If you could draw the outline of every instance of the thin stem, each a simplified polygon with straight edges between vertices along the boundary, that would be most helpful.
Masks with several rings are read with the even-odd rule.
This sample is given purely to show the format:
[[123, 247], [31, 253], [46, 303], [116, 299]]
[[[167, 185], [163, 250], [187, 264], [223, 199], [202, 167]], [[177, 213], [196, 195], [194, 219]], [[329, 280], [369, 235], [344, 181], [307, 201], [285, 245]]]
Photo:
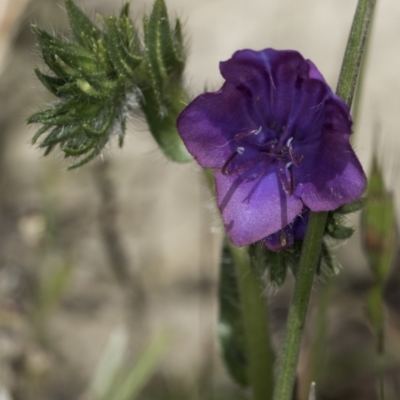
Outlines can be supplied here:
[[268, 400], [272, 399], [273, 391], [273, 353], [269, 333], [268, 318], [265, 299], [262, 292], [262, 286], [254, 271], [251, 267], [251, 263], [247, 248], [238, 248], [230, 243], [230, 248], [235, 264], [237, 271], [237, 280], [241, 302], [242, 312], [242, 319], [244, 327], [246, 340], [248, 369], [247, 374], [253, 393], [253, 400]]
[[274, 400], [290, 400], [296, 375], [296, 369], [307, 311], [311, 291], [317, 262], [319, 257], [321, 244], [327, 217], [327, 212], [312, 213], [309, 220], [308, 227], [302, 250], [299, 269], [296, 278], [296, 282], [287, 323], [285, 342], [276, 389], [274, 396]]
[[[287, 323], [286, 335], [276, 388], [274, 394], [274, 400], [290, 400], [292, 395], [301, 343], [314, 276], [320, 253], [321, 245], [327, 218], [327, 211], [318, 213], [311, 213], [304, 242], [292, 300]], [[376, 0], [359, 0], [351, 29], [339, 78], [337, 93], [350, 107], [352, 102], [366, 42]]]
[[336, 93], [351, 107], [360, 70], [364, 53], [366, 42], [370, 28], [376, 1], [377, 0], [359, 0], [349, 36], [341, 69]]

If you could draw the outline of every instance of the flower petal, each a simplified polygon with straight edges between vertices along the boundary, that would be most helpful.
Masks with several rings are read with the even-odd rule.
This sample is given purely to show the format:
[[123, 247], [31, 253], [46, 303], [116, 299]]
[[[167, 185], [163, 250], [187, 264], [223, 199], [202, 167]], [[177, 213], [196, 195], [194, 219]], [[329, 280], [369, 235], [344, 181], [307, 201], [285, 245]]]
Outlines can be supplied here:
[[266, 49], [261, 51], [245, 50], [236, 52], [232, 58], [220, 64], [221, 73], [227, 81], [231, 83], [252, 99], [251, 107], [263, 126], [274, 126], [277, 131], [288, 130], [287, 137], [295, 136], [299, 139], [306, 138], [307, 140], [320, 134], [324, 117], [324, 101], [334, 95], [315, 66], [310, 61], [306, 60], [296, 51], [289, 50], [279, 51], [271, 49]]
[[227, 160], [236, 150], [238, 143], [232, 138], [237, 134], [246, 131], [250, 131], [259, 127], [252, 122], [247, 110], [247, 100], [245, 96], [232, 85], [226, 82], [219, 91], [210, 93], [205, 93], [199, 96], [190, 103], [183, 111], [178, 118], [177, 123], [177, 129], [188, 150], [202, 167], [207, 168], [221, 168]]
[[225, 176], [220, 171], [216, 171], [215, 176], [217, 200], [224, 222], [227, 234], [235, 245], [244, 246], [258, 241], [288, 225], [301, 212], [303, 205], [301, 200], [294, 196], [287, 196], [282, 189], [275, 167], [272, 163], [266, 172], [258, 180], [246, 181], [247, 177], [252, 175], [253, 171], [236, 176]]
[[366, 185], [366, 178], [361, 165], [349, 143], [349, 135], [325, 130], [322, 135], [320, 142], [307, 146], [301, 146], [295, 149], [300, 155], [304, 157], [301, 166], [293, 169], [296, 188], [295, 195], [300, 196], [306, 206], [307, 206], [313, 211], [328, 211], [333, 210], [342, 205], [357, 200], [364, 192]]

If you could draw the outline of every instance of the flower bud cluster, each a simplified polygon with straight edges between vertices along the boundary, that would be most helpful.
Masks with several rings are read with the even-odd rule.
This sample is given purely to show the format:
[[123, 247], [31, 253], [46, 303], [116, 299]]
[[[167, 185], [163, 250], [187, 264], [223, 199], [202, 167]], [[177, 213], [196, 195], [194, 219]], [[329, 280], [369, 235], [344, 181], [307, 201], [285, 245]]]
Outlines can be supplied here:
[[75, 168], [88, 162], [99, 155], [112, 136], [117, 135], [121, 148], [126, 130], [126, 115], [134, 108], [141, 110], [148, 123], [151, 132], [166, 156], [175, 161], [182, 162], [191, 158], [185, 150], [175, 127], [175, 120], [187, 98], [182, 82], [185, 57], [180, 21], [176, 20], [174, 28], [171, 29], [166, 7], [163, 0], [156, 0], [150, 16], [144, 19], [144, 38], [141, 38], [137, 29], [129, 16], [129, 4], [124, 4], [119, 17], [113, 16], [103, 21], [102, 29], [97, 26], [70, 0], [65, 1], [74, 41], [54, 36], [34, 25], [34, 27], [45, 63], [52, 72], [49, 76], [36, 68], [35, 73], [44, 86], [53, 94], [58, 97], [58, 101], [49, 108], [38, 112], [29, 117], [28, 122], [42, 125], [33, 138], [33, 144], [39, 141], [39, 147], [45, 149], [45, 156], [58, 146], [66, 156], [74, 160], [69, 168]]

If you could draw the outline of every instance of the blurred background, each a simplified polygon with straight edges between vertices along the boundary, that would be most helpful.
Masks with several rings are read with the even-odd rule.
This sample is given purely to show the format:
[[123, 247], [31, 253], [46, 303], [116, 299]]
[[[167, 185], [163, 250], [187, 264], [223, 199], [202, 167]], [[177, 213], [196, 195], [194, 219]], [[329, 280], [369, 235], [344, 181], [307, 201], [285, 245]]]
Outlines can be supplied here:
[[[186, 400], [245, 399], [248, 393], [231, 382], [222, 363], [216, 337], [218, 316], [217, 292], [219, 255], [223, 233], [214, 201], [197, 165], [174, 165], [164, 158], [140, 118], [131, 118], [124, 147], [110, 146], [98, 160], [76, 171], [66, 172], [67, 165], [58, 152], [46, 158], [29, 142], [35, 131], [24, 124], [26, 117], [53, 100], [36, 79], [32, 67], [42, 65], [31, 24], [36, 23], [50, 31], [69, 36], [67, 17], [62, 0], [0, 0], [0, 400], [70, 399], [119, 400], [139, 399]], [[217, 62], [229, 58], [234, 51], [244, 48], [296, 49], [315, 63], [331, 85], [335, 87], [348, 34], [356, 5], [356, 0], [201, 0], [167, 0], [169, 12], [183, 19], [189, 52], [185, 78], [193, 96], [222, 85]], [[298, 398], [304, 400], [313, 369], [318, 364], [318, 400], [376, 399], [375, 380], [376, 372], [375, 339], [367, 314], [367, 298], [374, 281], [357, 231], [353, 238], [335, 250], [341, 273], [333, 279], [322, 275], [316, 284], [299, 367]], [[363, 78], [362, 95], [358, 103], [354, 147], [368, 173], [374, 151], [382, 168], [385, 185], [394, 194], [396, 215], [400, 216], [400, 137], [399, 133], [400, 85], [400, 1], [389, 0], [378, 2]], [[386, 355], [383, 361], [388, 399], [400, 399], [400, 264], [396, 240], [394, 261], [384, 288]], [[275, 345], [281, 344], [292, 282], [289, 278], [281, 289], [267, 288]], [[107, 16], [118, 12], [123, 3], [109, 0], [82, 0], [78, 2], [94, 20], [97, 13]], [[150, 12], [152, 0], [134, 0], [131, 5], [131, 15], [139, 24], [144, 13]], [[311, 348], [321, 353], [317, 364], [313, 360]], [[359, 214], [349, 224], [359, 225]]]

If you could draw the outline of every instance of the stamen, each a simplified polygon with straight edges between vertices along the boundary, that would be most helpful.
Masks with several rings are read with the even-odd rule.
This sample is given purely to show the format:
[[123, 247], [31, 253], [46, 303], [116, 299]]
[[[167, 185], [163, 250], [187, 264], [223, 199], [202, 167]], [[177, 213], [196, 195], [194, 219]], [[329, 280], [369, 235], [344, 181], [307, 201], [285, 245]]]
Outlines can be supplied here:
[[250, 159], [244, 162], [241, 162], [238, 166], [234, 168], [229, 170], [228, 168], [232, 161], [239, 153], [235, 151], [228, 159], [225, 163], [221, 170], [222, 174], [226, 176], [234, 175], [236, 174], [240, 174], [252, 168], [262, 161], [265, 161], [265, 155], [261, 153]]
[[289, 189], [289, 195], [293, 195], [294, 193], [294, 179], [293, 170], [291, 167], [289, 170], [289, 184], [290, 182]]
[[258, 135], [261, 131], [262, 130], [262, 126], [258, 126], [260, 127], [255, 131], [254, 130], [254, 135]]
[[283, 163], [279, 162], [277, 166], [278, 175], [280, 179], [282, 186], [283, 190], [290, 196], [294, 194], [294, 178], [292, 164], [293, 163], [289, 162], [285, 165], [285, 168], [283, 168]]
[[238, 152], [234, 152], [228, 159], [223, 166], [221, 170], [222, 174], [224, 175], [228, 175], [228, 167], [229, 165], [235, 157], [239, 154]]
[[244, 138], [253, 135], [257, 135], [262, 131], [262, 127], [261, 125], [258, 129], [249, 131], [236, 134], [234, 137], [235, 140], [239, 141]]
[[302, 157], [299, 159], [296, 155], [292, 146], [290, 142], [288, 148], [290, 157], [293, 163], [296, 167], [300, 167], [302, 159]]

